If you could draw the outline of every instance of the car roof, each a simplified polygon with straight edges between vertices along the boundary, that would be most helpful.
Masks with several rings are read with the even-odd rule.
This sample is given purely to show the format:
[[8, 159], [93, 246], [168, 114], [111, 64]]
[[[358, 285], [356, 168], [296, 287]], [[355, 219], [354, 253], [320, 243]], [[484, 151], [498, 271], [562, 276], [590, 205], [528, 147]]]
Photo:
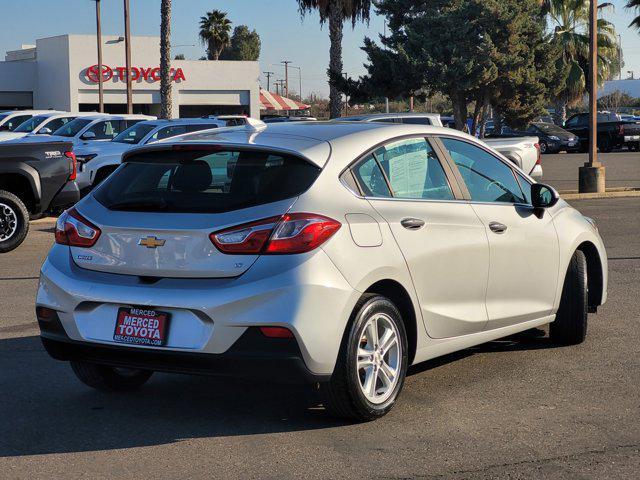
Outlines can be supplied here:
[[206, 124], [214, 125], [218, 125], [221, 123], [221, 119], [207, 118], [184, 118], [182, 119], [164, 119], [148, 120], [138, 123], [141, 124], [157, 127], [155, 126], [172, 125], [208, 125]]
[[[438, 134], [468, 138], [473, 138], [466, 134], [449, 128], [425, 125], [337, 121], [288, 122], [264, 124], [260, 127], [246, 126], [205, 130], [169, 138], [155, 144], [151, 147], [141, 147], [131, 151], [129, 155], [142, 149], [169, 147], [173, 145], [198, 144], [222, 144], [238, 146], [262, 147], [303, 156], [320, 166], [325, 164], [333, 149], [361, 153], [368, 148], [404, 135], [421, 135]], [[353, 156], [357, 153], [350, 153], [346, 156]], [[350, 161], [346, 157], [343, 161]]]
[[8, 110], [6, 111], [0, 112], [1, 113], [5, 114], [9, 114], [10, 116], [27, 115], [34, 115], [32, 116], [44, 114], [52, 112], [52, 110]]
[[434, 113], [425, 113], [407, 112], [405, 113], [383, 113], [367, 114], [351, 116], [345, 117], [345, 120], [350, 121], [360, 120], [362, 121], [379, 119], [394, 118], [409, 118], [414, 117], [418, 118], [431, 117], [440, 117], [440, 114]]

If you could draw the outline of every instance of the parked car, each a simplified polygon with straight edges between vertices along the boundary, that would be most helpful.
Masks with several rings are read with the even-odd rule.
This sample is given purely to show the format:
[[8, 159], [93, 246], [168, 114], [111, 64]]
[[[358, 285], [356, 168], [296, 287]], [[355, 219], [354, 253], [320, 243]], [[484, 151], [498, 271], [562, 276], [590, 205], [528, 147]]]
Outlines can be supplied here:
[[352, 121], [375, 122], [389, 123], [408, 124], [417, 124], [422, 125], [443, 126], [440, 115], [431, 113], [380, 113], [376, 114], [369, 114], [344, 117], [337, 120], [342, 121]]
[[49, 112], [49, 110], [16, 110], [14, 111], [6, 111], [0, 112], [0, 132], [10, 132], [35, 115], [43, 114]]
[[7, 142], [0, 144], [0, 253], [5, 253], [18, 247], [28, 235], [30, 217], [58, 211], [72, 205], [80, 199], [78, 187], [75, 183], [76, 165], [71, 142], [48, 141], [35, 144], [13, 145]]
[[541, 154], [550, 153], [556, 153], [561, 151], [574, 152], [579, 151], [579, 140], [577, 136], [552, 123], [540, 122], [533, 122], [524, 130], [518, 131], [504, 126], [500, 134], [492, 132], [489, 138], [509, 138], [530, 135], [535, 135], [539, 140], [539, 146]]
[[91, 142], [86, 145], [79, 146], [75, 151], [78, 162], [78, 176], [77, 183], [82, 191], [95, 187], [106, 178], [120, 165], [122, 154], [132, 148], [187, 133], [206, 129], [223, 127], [227, 126], [227, 119], [213, 118], [197, 118], [166, 120], [149, 120], [139, 122], [120, 133], [111, 142]]
[[409, 365], [550, 323], [550, 339], [559, 344], [578, 344], [586, 338], [587, 312], [594, 312], [607, 298], [607, 255], [595, 224], [561, 199], [552, 187], [539, 184], [482, 142], [461, 132], [428, 126], [351, 122], [287, 123], [194, 133], [127, 151], [120, 168], [58, 220], [54, 245], [42, 267], [35, 308], [45, 349], [56, 359], [68, 361], [79, 379], [92, 388], [122, 390], [138, 388], [156, 371], [209, 374], [319, 384], [326, 409], [335, 415], [369, 421], [387, 414], [398, 398]]
[[[616, 114], [606, 113], [598, 113], [597, 119], [598, 125], [597, 141], [599, 150], [603, 152], [609, 152], [616, 148], [627, 147], [631, 150], [637, 150], [640, 146], [640, 122], [636, 121], [626, 121], [620, 120]], [[579, 137], [580, 151], [587, 152], [589, 145], [589, 113], [580, 113], [571, 116], [565, 123], [564, 128]]]
[[155, 117], [143, 115], [121, 115], [99, 114], [91, 114], [73, 120], [53, 132], [51, 136], [43, 138], [39, 136], [30, 136], [12, 141], [12, 143], [22, 143], [45, 142], [54, 139], [61, 141], [71, 141], [75, 147], [98, 141], [103, 142], [112, 140], [116, 136], [122, 131], [137, 123], [142, 121], [155, 119]]
[[89, 113], [74, 113], [54, 111], [50, 111], [32, 117], [21, 124], [12, 131], [0, 132], [0, 141], [4, 141], [13, 140], [26, 137], [30, 135], [50, 135], [56, 130], [78, 117], [90, 115]]

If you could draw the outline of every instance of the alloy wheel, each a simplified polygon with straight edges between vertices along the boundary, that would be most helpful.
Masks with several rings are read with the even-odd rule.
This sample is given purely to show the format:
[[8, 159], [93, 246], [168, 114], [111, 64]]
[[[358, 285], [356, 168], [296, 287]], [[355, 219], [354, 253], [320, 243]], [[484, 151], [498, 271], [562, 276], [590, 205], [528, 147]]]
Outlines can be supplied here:
[[18, 218], [13, 208], [6, 204], [0, 202], [0, 241], [5, 241], [9, 239], [16, 233], [18, 226]]
[[356, 367], [361, 391], [368, 401], [374, 404], [384, 403], [392, 394], [399, 380], [402, 355], [402, 349], [397, 328], [389, 316], [383, 313], [377, 313], [368, 320], [362, 331], [358, 346]]

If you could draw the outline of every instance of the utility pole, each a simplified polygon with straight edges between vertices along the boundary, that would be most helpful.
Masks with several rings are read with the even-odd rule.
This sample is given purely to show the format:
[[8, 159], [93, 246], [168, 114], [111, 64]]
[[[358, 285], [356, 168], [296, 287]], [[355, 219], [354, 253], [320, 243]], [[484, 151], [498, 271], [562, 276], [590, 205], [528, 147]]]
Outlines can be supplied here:
[[129, 0], [124, 0], [124, 11], [125, 33], [126, 80], [127, 111], [128, 115], [133, 113], [132, 89], [131, 66], [131, 44], [130, 25], [129, 4]]
[[283, 61], [280, 63], [284, 64], [285, 68], [285, 92], [284, 96], [287, 97], [288, 97], [289, 93], [288, 74], [288, 65], [293, 62], [289, 61]]
[[268, 72], [263, 72], [267, 79], [267, 91], [270, 91], [270, 79], [273, 74], [274, 76], [274, 72], [266, 71]]
[[100, 0], [94, 0], [96, 5], [96, 25], [97, 47], [98, 73], [98, 109], [100, 113], [104, 113], [104, 99], [103, 76], [102, 49], [101, 24], [101, 15]]
[[590, 4], [590, 22], [589, 26], [590, 42], [589, 59], [590, 57], [589, 70], [589, 111], [590, 115], [589, 122], [589, 161], [579, 168], [579, 193], [605, 193], [605, 167], [598, 161], [597, 142], [597, 74], [598, 69], [597, 58], [598, 51], [597, 32], [598, 10], [597, 1], [593, 0], [589, 2]]

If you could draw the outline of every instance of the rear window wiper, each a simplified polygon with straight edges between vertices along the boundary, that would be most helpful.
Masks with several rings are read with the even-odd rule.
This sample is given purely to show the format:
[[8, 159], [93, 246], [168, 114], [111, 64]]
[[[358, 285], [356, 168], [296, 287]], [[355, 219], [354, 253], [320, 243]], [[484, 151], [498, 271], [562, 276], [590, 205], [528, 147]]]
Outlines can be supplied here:
[[107, 206], [108, 209], [113, 210], [133, 210], [156, 211], [163, 211], [168, 208], [168, 204], [163, 200], [154, 199], [152, 200], [128, 200], [114, 203]]

